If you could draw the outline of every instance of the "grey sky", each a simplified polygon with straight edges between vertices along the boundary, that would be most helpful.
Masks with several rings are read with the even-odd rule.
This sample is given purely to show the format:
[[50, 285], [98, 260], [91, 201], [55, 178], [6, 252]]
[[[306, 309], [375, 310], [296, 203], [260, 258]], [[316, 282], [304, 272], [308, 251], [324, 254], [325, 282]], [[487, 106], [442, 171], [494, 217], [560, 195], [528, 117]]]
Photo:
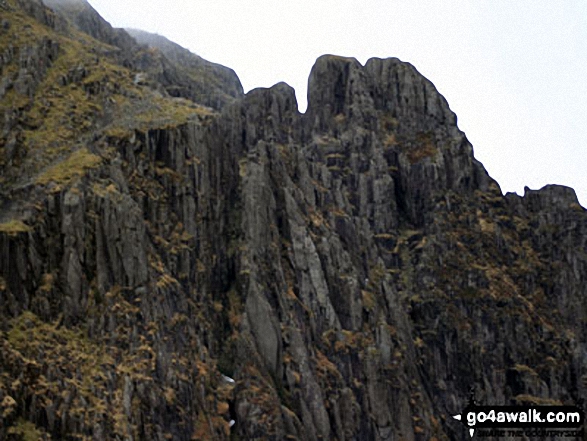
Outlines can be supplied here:
[[474, 146], [476, 156], [505, 191], [516, 191], [522, 195], [524, 184], [534, 189], [550, 183], [568, 185], [575, 189], [583, 206], [587, 206], [587, 181], [584, 177], [587, 147], [587, 2], [583, 0], [433, 0], [352, 1], [348, 0], [293, 1], [259, 0], [183, 0], [172, 2], [145, 0], [89, 0], [102, 16], [116, 27], [133, 27], [161, 34], [207, 59], [234, 68], [246, 90], [285, 81], [296, 89], [300, 110], [305, 110], [307, 77], [316, 58], [325, 53], [353, 56], [363, 63], [372, 56], [385, 57], [394, 56], [411, 63], [437, 86], [458, 116], [460, 126]]

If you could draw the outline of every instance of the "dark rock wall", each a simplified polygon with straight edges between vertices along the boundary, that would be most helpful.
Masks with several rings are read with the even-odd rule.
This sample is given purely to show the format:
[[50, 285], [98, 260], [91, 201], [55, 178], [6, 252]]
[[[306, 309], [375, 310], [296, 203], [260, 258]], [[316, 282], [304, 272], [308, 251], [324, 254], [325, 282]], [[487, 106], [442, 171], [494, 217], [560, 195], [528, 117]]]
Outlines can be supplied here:
[[[587, 216], [571, 189], [556, 186], [505, 197], [478, 161], [443, 96], [410, 65], [395, 59], [370, 59], [364, 67], [353, 59], [325, 55], [317, 60], [309, 79], [308, 112], [299, 114], [293, 89], [282, 83], [224, 104], [219, 114], [120, 132], [96, 131], [88, 142], [92, 167], [60, 186], [33, 179], [13, 199], [5, 198], [0, 231], [0, 438], [82, 439], [411, 440], [464, 439], [464, 427], [450, 417], [465, 408], [471, 387], [483, 404], [578, 402], [585, 397]], [[38, 53], [47, 63], [54, 55], [49, 48]], [[6, 140], [14, 131], [14, 125], [5, 125]]]

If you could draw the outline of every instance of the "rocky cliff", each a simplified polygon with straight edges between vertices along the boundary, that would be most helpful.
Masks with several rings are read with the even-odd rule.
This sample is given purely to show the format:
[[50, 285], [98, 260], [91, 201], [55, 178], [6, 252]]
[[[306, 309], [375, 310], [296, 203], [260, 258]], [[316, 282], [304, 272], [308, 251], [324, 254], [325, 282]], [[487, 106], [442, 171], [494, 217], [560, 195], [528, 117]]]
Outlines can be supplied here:
[[433, 440], [464, 439], [464, 428], [450, 416], [463, 410], [472, 387], [482, 404], [575, 403], [586, 397], [587, 214], [570, 188], [552, 186], [504, 196], [479, 162], [443, 96], [413, 66], [395, 59], [371, 59], [363, 66], [354, 59], [327, 55], [318, 59], [310, 75], [307, 113], [299, 113], [293, 89], [283, 83], [245, 95], [233, 71], [207, 62], [158, 36], [113, 29], [83, 0], [44, 4], [39, 1], [7, 0], [0, 3], [0, 111], [2, 118], [0, 148], [0, 439], [177, 440]]

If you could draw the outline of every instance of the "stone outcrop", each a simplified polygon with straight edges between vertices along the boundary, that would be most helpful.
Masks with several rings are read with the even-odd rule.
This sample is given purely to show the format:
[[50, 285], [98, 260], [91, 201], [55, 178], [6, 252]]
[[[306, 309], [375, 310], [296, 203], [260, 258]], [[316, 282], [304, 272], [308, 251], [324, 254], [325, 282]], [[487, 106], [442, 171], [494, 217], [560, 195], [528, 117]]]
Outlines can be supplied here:
[[[371, 59], [363, 66], [354, 59], [327, 55], [318, 59], [310, 75], [307, 113], [299, 113], [293, 89], [282, 83], [240, 96], [240, 85], [218, 68], [226, 83], [214, 83], [215, 104], [205, 98], [205, 83], [189, 83], [191, 76], [173, 66], [203, 63], [161, 37], [132, 33], [143, 44], [158, 48], [160, 58], [137, 64], [133, 45], [123, 57], [105, 48], [76, 52], [72, 28], [105, 42], [110, 34], [94, 33], [64, 10], [24, 9], [14, 0], [9, 6], [0, 52], [3, 71], [0, 112], [4, 115], [0, 148], [0, 407], [2, 439], [91, 439], [402, 440], [463, 439], [466, 429], [451, 417], [465, 407], [472, 387], [481, 404], [576, 403], [586, 398], [585, 334], [587, 261], [587, 215], [571, 188], [552, 186], [504, 196], [476, 158], [445, 99], [413, 66], [395, 59]], [[15, 39], [22, 24], [38, 27], [35, 39]], [[147, 69], [160, 61], [158, 74], [135, 82]], [[64, 128], [55, 140], [50, 122]], [[42, 20], [51, 16], [61, 25], [52, 27]]]
[[132, 59], [137, 69], [145, 72], [147, 78], [163, 85], [166, 91], [172, 96], [186, 98], [218, 110], [243, 95], [243, 89], [239, 79], [233, 70], [215, 63], [209, 62], [161, 36], [134, 29], [125, 30], [139, 43], [148, 46], [152, 51], [137, 51]]
[[[58, 17], [66, 21], [76, 29], [111, 47], [108, 56], [116, 59], [118, 63], [140, 72], [135, 77], [135, 81], [147, 84], [162, 89], [171, 96], [186, 98], [217, 110], [237, 98], [243, 95], [243, 89], [237, 76], [232, 69], [207, 61], [161, 36], [134, 29], [115, 29], [98, 14], [86, 0], [46, 0], [45, 3], [58, 13]], [[68, 32], [66, 24], [62, 24], [63, 32]]]
[[58, 13], [60, 17], [64, 18], [72, 24], [76, 28], [97, 40], [119, 49], [124, 53], [127, 53], [137, 49], [137, 43], [123, 30], [114, 28], [98, 14], [86, 0], [44, 0], [44, 4], [48, 6]]

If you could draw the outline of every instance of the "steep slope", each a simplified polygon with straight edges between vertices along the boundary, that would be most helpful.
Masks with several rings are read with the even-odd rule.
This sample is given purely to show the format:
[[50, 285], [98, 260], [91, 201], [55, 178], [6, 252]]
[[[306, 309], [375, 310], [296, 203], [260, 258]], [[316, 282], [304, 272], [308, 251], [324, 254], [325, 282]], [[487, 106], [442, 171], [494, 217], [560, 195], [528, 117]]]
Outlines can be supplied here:
[[[4, 8], [0, 45], [2, 105], [0, 251], [0, 439], [199, 439], [402, 440], [463, 439], [465, 429], [449, 416], [464, 409], [471, 387], [484, 404], [575, 402], [586, 398], [586, 342], [587, 216], [571, 189], [556, 186], [505, 197], [477, 160], [445, 99], [413, 66], [395, 59], [371, 59], [363, 66], [352, 58], [322, 56], [309, 75], [308, 112], [299, 114], [293, 89], [282, 83], [223, 104], [219, 112], [169, 95], [173, 84], [153, 75], [150, 81], [136, 81], [143, 73], [132, 49], [125, 55], [105, 37], [92, 33], [60, 9], [28, 8], [10, 0]], [[166, 62], [191, 68], [189, 54], [158, 37], [148, 37]]]
[[218, 110], [228, 103], [243, 95], [243, 90], [239, 80], [233, 70], [205, 60], [163, 37], [137, 30], [115, 29], [98, 14], [86, 0], [48, 0], [44, 3], [56, 11], [78, 30], [89, 35], [93, 38], [117, 49], [109, 55], [117, 60], [120, 65], [143, 72], [137, 79], [142, 83], [162, 86], [170, 96], [185, 98]]
[[136, 66], [145, 72], [156, 81], [164, 85], [167, 92], [172, 96], [187, 98], [215, 109], [220, 109], [226, 104], [243, 95], [243, 89], [237, 76], [233, 70], [217, 64], [207, 61], [161, 36], [134, 29], [127, 29], [128, 33], [140, 43], [147, 46], [151, 49], [146, 57], [139, 52], [134, 58]]
[[[202, 321], [185, 332], [186, 347], [179, 335], [190, 309], [208, 320], [211, 304], [199, 309], [193, 290], [167, 311], [158, 299], [151, 297], [152, 315], [140, 316], [136, 307], [148, 282], [161, 293], [174, 292], [178, 283], [164, 267], [158, 251], [148, 251], [154, 242], [175, 255], [194, 241], [185, 228], [195, 229], [195, 205], [185, 227], [170, 219], [171, 228], [159, 234], [144, 223], [140, 198], [163, 199], [162, 182], [173, 182], [178, 194], [191, 191], [180, 183], [186, 178], [163, 164], [167, 157], [153, 143], [153, 151], [141, 153], [134, 148], [161, 136], [171, 142], [168, 132], [192, 120], [189, 130], [184, 126], [179, 139], [195, 146], [200, 136], [197, 131], [213, 117], [214, 111], [190, 101], [168, 97], [161, 84], [142, 85], [135, 78], [142, 73], [126, 66], [120, 49], [97, 40], [69, 24], [69, 18], [35, 3], [9, 1], [2, 4], [0, 112], [3, 116], [0, 143], [0, 213], [2, 338], [0, 380], [2, 411], [1, 439], [51, 434], [54, 440], [82, 435], [104, 440], [131, 434], [146, 439], [160, 439], [180, 432], [183, 439], [205, 415], [216, 415], [218, 394], [210, 392], [221, 388], [215, 368], [209, 367], [208, 343], [197, 343], [207, 328]], [[131, 167], [145, 168], [146, 175], [131, 173], [116, 148], [125, 144], [135, 161]], [[229, 424], [220, 417], [206, 418], [222, 434]], [[150, 342], [155, 338], [163, 344], [156, 355]], [[177, 160], [191, 164], [195, 151]], [[143, 403], [130, 409], [129, 395]], [[139, 420], [144, 422], [138, 435], [132, 425]], [[179, 407], [186, 409], [184, 417], [176, 417]], [[172, 310], [170, 319], [158, 319]], [[136, 198], [130, 196], [129, 183]], [[162, 211], [152, 215], [166, 216]]]
[[58, 12], [60, 17], [64, 18], [77, 29], [87, 34], [97, 40], [119, 49], [122, 55], [121, 58], [125, 57], [130, 58], [131, 52], [137, 50], [137, 43], [123, 29], [115, 29], [98, 14], [86, 0], [47, 0], [43, 3]]

